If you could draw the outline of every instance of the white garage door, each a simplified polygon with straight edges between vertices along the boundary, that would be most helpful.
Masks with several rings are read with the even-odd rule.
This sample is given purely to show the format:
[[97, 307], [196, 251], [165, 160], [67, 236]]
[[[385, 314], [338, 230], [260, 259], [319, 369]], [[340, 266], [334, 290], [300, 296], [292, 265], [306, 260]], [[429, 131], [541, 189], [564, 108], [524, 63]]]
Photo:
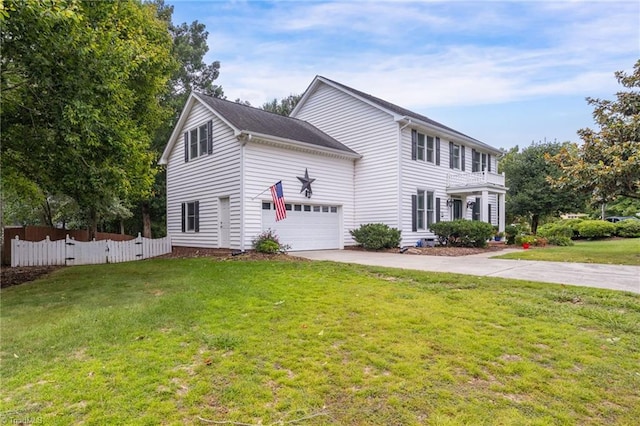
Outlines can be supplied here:
[[280, 243], [290, 245], [290, 250], [297, 251], [301, 250], [334, 249], [340, 248], [340, 210], [338, 206], [302, 204], [286, 204], [287, 210], [287, 217], [279, 222], [275, 221], [276, 211], [273, 203], [263, 202], [262, 207], [262, 230], [273, 229], [278, 236]]

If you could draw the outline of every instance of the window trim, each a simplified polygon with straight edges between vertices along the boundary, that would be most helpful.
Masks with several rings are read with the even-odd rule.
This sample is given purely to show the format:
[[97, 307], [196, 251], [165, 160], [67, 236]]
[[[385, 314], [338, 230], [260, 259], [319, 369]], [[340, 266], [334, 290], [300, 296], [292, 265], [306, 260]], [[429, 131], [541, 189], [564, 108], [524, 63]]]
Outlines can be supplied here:
[[199, 233], [199, 201], [182, 202], [182, 233]]
[[416, 129], [412, 129], [411, 133], [412, 149], [412, 160], [424, 162], [439, 165], [439, 137], [428, 135], [430, 134], [418, 132]]
[[186, 130], [184, 133], [184, 146], [185, 162], [191, 161], [206, 155], [211, 155], [213, 151], [212, 135], [213, 121], [210, 120], [204, 123]]

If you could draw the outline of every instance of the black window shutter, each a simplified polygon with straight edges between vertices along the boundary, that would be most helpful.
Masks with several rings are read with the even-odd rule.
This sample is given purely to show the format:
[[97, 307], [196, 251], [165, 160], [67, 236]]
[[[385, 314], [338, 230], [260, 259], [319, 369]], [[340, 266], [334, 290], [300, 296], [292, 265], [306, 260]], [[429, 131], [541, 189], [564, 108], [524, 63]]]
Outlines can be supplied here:
[[491, 156], [489, 153], [487, 156], [487, 164], [488, 172], [491, 172]]
[[472, 148], [472, 172], [474, 172], [478, 171], [477, 168], [475, 161], [476, 159], [476, 150]]
[[454, 146], [453, 142], [449, 142], [449, 166], [452, 170], [454, 167], [454, 163], [453, 150], [453, 146]]
[[195, 201], [194, 206], [195, 223], [194, 227], [195, 227], [194, 231], [197, 232], [199, 232], [199, 201]]
[[412, 197], [411, 201], [412, 215], [412, 231], [415, 232], [417, 231], [417, 216], [416, 212], [417, 204], [417, 194], [414, 194], [410, 197]]
[[185, 132], [184, 135], [184, 146], [185, 162], [188, 162], [189, 160], [189, 140], [188, 136], [189, 136], [188, 132]]
[[488, 223], [492, 223], [492, 205], [490, 204], [488, 204]]
[[412, 152], [411, 150], [412, 160], [416, 160], [417, 158], [417, 131], [412, 129], [411, 134], [411, 140], [412, 146], [411, 145]]
[[440, 138], [438, 137], [435, 138], [436, 148], [436, 165], [440, 165]]
[[182, 206], [182, 211], [181, 216], [182, 220], [181, 221], [182, 225], [181, 226], [182, 232], [185, 232], [186, 230], [186, 204], [184, 203], [182, 203], [181, 208]]
[[441, 217], [440, 208], [440, 198], [436, 198], [435, 203], [435, 223], [440, 222], [440, 215]]
[[461, 170], [464, 171], [465, 171], [465, 153], [466, 147], [463, 145], [460, 146], [461, 154]]
[[212, 120], [210, 120], [207, 124], [207, 147], [208, 153], [210, 156], [213, 152], [213, 146], [212, 127]]

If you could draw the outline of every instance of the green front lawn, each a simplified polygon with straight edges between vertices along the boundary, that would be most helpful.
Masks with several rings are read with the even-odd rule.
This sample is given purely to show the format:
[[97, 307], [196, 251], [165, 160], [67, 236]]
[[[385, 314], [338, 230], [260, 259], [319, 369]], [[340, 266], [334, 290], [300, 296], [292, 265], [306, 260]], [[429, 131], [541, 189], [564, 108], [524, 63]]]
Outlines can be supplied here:
[[576, 241], [574, 246], [562, 247], [549, 246], [547, 247], [533, 247], [529, 249], [497, 256], [494, 258], [508, 259], [571, 262], [636, 265], [640, 265], [640, 238], [626, 238], [624, 239], [617, 239], [586, 241]]
[[265, 424], [344, 425], [500, 424], [504, 425], [593, 424], [635, 424], [640, 414], [640, 296], [627, 293], [491, 278], [397, 270], [322, 262], [221, 261], [202, 259], [170, 259], [60, 269], [47, 279], [2, 290], [0, 326], [2, 334], [2, 424], [28, 419], [45, 424], [210, 424]]

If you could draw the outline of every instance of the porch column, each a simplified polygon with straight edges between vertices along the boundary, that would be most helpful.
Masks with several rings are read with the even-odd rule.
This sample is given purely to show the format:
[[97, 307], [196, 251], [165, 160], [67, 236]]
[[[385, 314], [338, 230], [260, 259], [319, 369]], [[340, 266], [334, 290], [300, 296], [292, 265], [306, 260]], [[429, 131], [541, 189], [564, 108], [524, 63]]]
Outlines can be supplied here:
[[486, 191], [482, 191], [481, 202], [480, 216], [480, 220], [484, 222], [488, 222], [488, 191], [484, 190]]
[[499, 232], [504, 232], [505, 228], [505, 220], [506, 216], [505, 205], [505, 200], [506, 194], [503, 194], [499, 193], [498, 196], [498, 207], [499, 211], [498, 224]]

